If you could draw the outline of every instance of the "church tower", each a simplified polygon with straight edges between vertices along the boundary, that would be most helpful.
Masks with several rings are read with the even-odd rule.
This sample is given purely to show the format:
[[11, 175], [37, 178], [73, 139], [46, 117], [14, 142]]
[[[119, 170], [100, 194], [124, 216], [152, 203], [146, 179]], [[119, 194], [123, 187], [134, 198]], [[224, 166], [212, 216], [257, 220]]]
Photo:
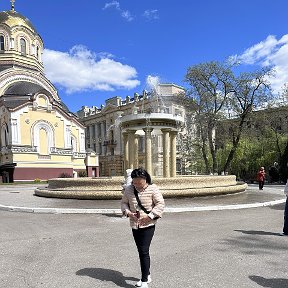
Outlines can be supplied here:
[[70, 112], [67, 107], [61, 100], [54, 85], [45, 77], [42, 56], [44, 47], [42, 39], [30, 21], [15, 10], [14, 4], [15, 0], [11, 0], [11, 11], [0, 11], [0, 181], [6, 182], [23, 181], [39, 179], [44, 180], [52, 178], [71, 175], [71, 177], [81, 171], [86, 171], [85, 160], [86, 155], [85, 148], [85, 128], [80, 122], [75, 114]]

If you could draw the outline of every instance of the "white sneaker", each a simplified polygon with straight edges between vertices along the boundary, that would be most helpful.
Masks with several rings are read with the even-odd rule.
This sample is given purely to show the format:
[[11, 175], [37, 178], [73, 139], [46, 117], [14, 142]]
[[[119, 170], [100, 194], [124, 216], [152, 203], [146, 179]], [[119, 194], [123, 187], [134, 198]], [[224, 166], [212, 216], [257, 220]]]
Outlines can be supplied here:
[[151, 275], [148, 275], [148, 279], [147, 282], [143, 282], [140, 280], [137, 282], [135, 286], [138, 287], [148, 287], [148, 283], [151, 283], [152, 282]]
[[137, 282], [135, 286], [138, 287], [144, 288], [148, 288], [148, 282], [142, 282], [141, 280]]

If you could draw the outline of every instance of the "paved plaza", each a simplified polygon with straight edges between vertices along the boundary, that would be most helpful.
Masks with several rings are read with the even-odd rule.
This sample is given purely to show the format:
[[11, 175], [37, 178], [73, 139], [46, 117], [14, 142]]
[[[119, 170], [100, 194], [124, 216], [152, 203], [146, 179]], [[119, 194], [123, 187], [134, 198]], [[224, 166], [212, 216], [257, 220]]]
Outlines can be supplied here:
[[[19, 185], [1, 185], [0, 202], [0, 210], [39, 213], [59, 213], [64, 214], [68, 213], [93, 214], [121, 214], [120, 209], [119, 200], [87, 200], [69, 199], [47, 198], [33, 195], [36, 187], [42, 187], [48, 184], [29, 184]], [[236, 209], [262, 207], [279, 204], [285, 202], [284, 189], [284, 185], [266, 185], [264, 190], [260, 192], [256, 184], [251, 184], [244, 193], [239, 193], [228, 195], [209, 196], [203, 197], [169, 199], [165, 199], [166, 206], [165, 211], [166, 213], [189, 212]]]
[[[249, 185], [247, 192], [236, 195], [191, 199], [167, 200], [167, 208], [171, 208], [157, 224], [156, 233], [151, 246], [152, 265], [151, 270], [153, 282], [148, 286], [152, 288], [205, 287], [238, 287], [263, 287], [288, 288], [287, 257], [288, 237], [278, 236], [282, 229], [284, 203], [283, 186], [266, 186], [262, 192], [258, 191], [256, 185]], [[107, 202], [87, 200], [50, 199], [33, 196], [33, 191], [28, 186], [8, 185], [0, 185], [0, 192], [0, 254], [0, 287], [19, 288], [58, 288], [123, 287], [132, 288], [140, 273], [137, 253], [127, 219], [108, 209], [117, 209], [118, 201]], [[36, 208], [57, 208], [58, 210], [40, 210]], [[83, 210], [79, 213], [75, 212], [77, 208]], [[180, 212], [185, 211], [189, 208], [191, 212]]]

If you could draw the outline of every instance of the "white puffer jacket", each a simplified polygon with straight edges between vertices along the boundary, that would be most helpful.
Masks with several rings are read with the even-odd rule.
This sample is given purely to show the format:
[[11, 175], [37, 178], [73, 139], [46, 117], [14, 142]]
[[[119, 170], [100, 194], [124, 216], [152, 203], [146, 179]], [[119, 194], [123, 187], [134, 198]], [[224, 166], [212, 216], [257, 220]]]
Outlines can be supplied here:
[[[146, 210], [161, 218], [164, 210], [165, 204], [164, 199], [161, 193], [158, 188], [155, 184], [150, 184], [142, 193], [138, 193], [142, 206], [146, 208]], [[140, 211], [140, 217], [143, 217], [146, 213], [140, 209], [139, 210], [138, 204], [136, 198], [134, 194], [134, 186], [129, 184], [125, 189], [121, 202], [121, 209], [124, 214], [126, 214], [130, 211], [134, 214], [137, 210]], [[152, 219], [148, 225], [144, 226], [137, 227], [137, 224], [130, 217], [130, 226], [135, 229], [147, 227], [153, 225], [157, 222], [157, 219]]]

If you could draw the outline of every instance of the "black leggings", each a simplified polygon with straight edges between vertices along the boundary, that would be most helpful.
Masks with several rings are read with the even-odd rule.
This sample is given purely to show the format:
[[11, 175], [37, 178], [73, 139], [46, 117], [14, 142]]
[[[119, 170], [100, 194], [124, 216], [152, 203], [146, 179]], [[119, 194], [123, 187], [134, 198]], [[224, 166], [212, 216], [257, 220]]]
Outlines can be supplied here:
[[262, 190], [264, 186], [264, 181], [259, 181], [259, 189]]
[[150, 259], [149, 250], [150, 246], [154, 233], [155, 229], [155, 225], [146, 228], [132, 229], [133, 236], [138, 250], [140, 262], [142, 276], [141, 279], [142, 282], [147, 282], [148, 280], [148, 276], [150, 273]]

